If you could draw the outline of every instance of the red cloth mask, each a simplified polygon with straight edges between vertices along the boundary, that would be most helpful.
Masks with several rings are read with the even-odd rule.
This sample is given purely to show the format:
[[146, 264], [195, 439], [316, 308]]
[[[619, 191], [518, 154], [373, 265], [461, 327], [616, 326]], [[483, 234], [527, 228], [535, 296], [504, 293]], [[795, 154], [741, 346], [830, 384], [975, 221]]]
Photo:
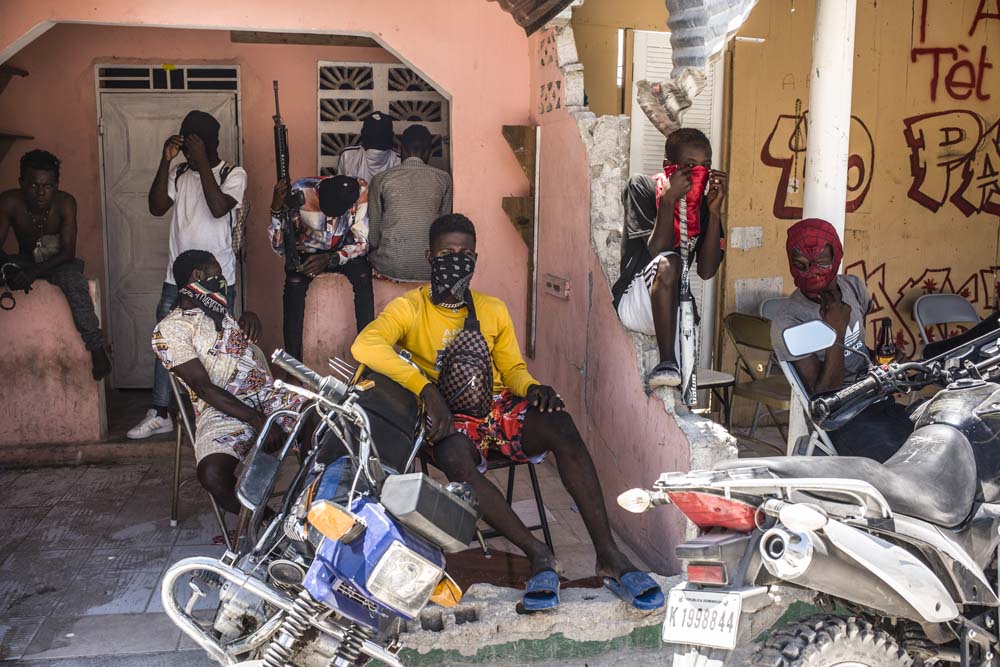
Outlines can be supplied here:
[[[696, 238], [700, 233], [700, 217], [701, 203], [707, 187], [710, 170], [702, 166], [692, 166], [691, 171], [691, 187], [685, 197], [687, 204], [687, 229], [689, 238]], [[670, 176], [683, 166], [681, 165], [669, 165], [664, 168], [664, 173], [656, 175], [656, 203], [658, 209], [661, 195], [668, 186]], [[675, 248], [680, 247], [680, 201], [675, 203], [674, 212], [674, 234]]]
[[[843, 247], [834, 227], [827, 221], [815, 218], [800, 221], [788, 229], [786, 247], [791, 273], [796, 287], [808, 297], [813, 299], [836, 278], [843, 256]], [[828, 267], [820, 267], [817, 262], [821, 253], [827, 244], [833, 249], [833, 263]], [[792, 261], [793, 250], [798, 250], [810, 263], [808, 269], [804, 270], [797, 267]]]

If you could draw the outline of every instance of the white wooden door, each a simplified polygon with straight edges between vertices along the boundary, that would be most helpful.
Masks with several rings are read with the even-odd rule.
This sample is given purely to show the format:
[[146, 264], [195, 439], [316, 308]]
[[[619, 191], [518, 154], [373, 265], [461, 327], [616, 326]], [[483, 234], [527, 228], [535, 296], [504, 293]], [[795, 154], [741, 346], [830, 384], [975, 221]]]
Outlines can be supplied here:
[[[643, 174], [652, 175], [662, 170], [665, 137], [654, 127], [638, 104], [635, 82], [646, 79], [654, 82], [668, 80], [673, 66], [669, 32], [634, 31], [633, 84], [631, 102], [630, 175]], [[722, 57], [708, 67], [706, 87], [694, 98], [692, 106], [682, 116], [682, 127], [696, 127], [707, 135], [713, 146], [713, 167], [719, 168], [720, 156], [724, 70]], [[691, 286], [701, 317], [700, 366], [710, 368], [715, 342], [716, 277], [709, 281], [702, 281], [693, 269], [690, 274]]]
[[[152, 386], [154, 357], [150, 344], [150, 335], [155, 323], [155, 310], [167, 270], [169, 229], [172, 211], [157, 219], [148, 212], [148, 192], [158, 166], [165, 138], [178, 132], [183, 117], [192, 109], [200, 109], [213, 115], [221, 124], [219, 156], [230, 162], [238, 162], [237, 95], [232, 92], [173, 92], [151, 93], [129, 92], [101, 92], [99, 102], [105, 197], [105, 232], [107, 259], [110, 332], [114, 353], [113, 385], [117, 388], [147, 388]], [[173, 167], [184, 159], [179, 156]]]

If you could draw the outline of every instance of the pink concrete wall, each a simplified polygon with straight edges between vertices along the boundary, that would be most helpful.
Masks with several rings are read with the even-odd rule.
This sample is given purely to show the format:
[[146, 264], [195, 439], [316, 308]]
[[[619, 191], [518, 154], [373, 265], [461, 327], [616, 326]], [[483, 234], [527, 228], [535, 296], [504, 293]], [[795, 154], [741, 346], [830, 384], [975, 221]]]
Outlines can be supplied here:
[[[4, 352], [0, 356], [0, 377], [5, 378], [0, 384], [0, 446], [98, 441], [106, 436], [103, 385], [96, 383], [91, 376], [91, 358], [75, 329], [66, 299], [59, 288], [39, 280], [28, 295], [21, 292], [14, 294], [17, 302], [14, 311], [0, 311], [0, 339], [5, 343]], [[96, 284], [91, 281], [92, 294], [97, 293]], [[8, 345], [8, 341], [17, 341], [16, 345]]]
[[[576, 122], [563, 108], [533, 115], [542, 128], [539, 230], [539, 276], [550, 274], [570, 280], [572, 294], [567, 301], [539, 291], [537, 354], [530, 367], [537, 378], [558, 388], [574, 416], [597, 467], [614, 528], [651, 566], [664, 573], [678, 571], [672, 547], [683, 539], [685, 520], [672, 509], [663, 509], [637, 516], [620, 509], [614, 500], [624, 490], [638, 486], [648, 487], [661, 472], [688, 468], [688, 444], [673, 418], [666, 413], [662, 402], [645, 394], [632, 340], [619, 321], [611, 302], [610, 290], [590, 241], [590, 173], [587, 154]], [[542, 58], [533, 58], [532, 91], [562, 77], [555, 65], [541, 66]], [[536, 54], [544, 33], [532, 39]]]
[[[476, 221], [482, 247], [489, 247], [491, 260], [482, 262], [473, 287], [486, 287], [509, 302], [519, 332], [523, 334], [526, 250], [499, 205], [503, 196], [524, 194], [529, 186], [501, 135], [502, 124], [523, 124], [529, 120], [529, 46], [523, 32], [495, 3], [437, 0], [416, 3], [400, 0], [360, 3], [302, 0], [291, 13], [278, 3], [242, 3], [237, 12], [231, 4], [179, 0], [167, 3], [93, 2], [86, 5], [68, 0], [41, 2], [6, 1], [0, 26], [0, 61], [7, 57], [49, 22], [71, 22], [288, 31], [374, 33], [451, 96], [453, 170], [455, 182], [455, 208]], [[117, 58], [135, 62], [222, 62], [240, 64], [242, 80], [243, 162], [249, 173], [248, 196], [255, 212], [248, 237], [248, 307], [260, 313], [265, 323], [264, 348], [280, 345], [282, 266], [269, 248], [263, 230], [274, 173], [272, 135], [272, 79], [281, 79], [284, 117], [289, 126], [294, 173], [311, 174], [316, 171], [316, 61], [323, 59], [386, 59], [386, 52], [371, 49], [231, 44], [227, 32], [61, 24], [43, 34], [9, 61], [32, 71], [27, 79], [15, 80], [0, 99], [0, 113], [5, 126], [37, 136], [32, 145], [46, 146], [64, 158], [64, 186], [80, 201], [80, 251], [92, 277], [104, 277], [93, 64]], [[0, 183], [15, 183], [17, 158], [30, 144], [21, 141], [0, 164]], [[353, 320], [348, 282], [332, 280], [334, 289], [346, 292], [338, 300], [348, 306], [342, 316]]]
[[[353, 301], [353, 293], [346, 278], [338, 275], [323, 275], [312, 283], [307, 297], [306, 312], [303, 325], [303, 362], [312, 368], [326, 371], [329, 357], [338, 357], [351, 363], [355, 363], [350, 352], [351, 345], [357, 333]], [[375, 309], [377, 314], [394, 298], [412, 289], [414, 285], [395, 283], [383, 280], [374, 280]]]

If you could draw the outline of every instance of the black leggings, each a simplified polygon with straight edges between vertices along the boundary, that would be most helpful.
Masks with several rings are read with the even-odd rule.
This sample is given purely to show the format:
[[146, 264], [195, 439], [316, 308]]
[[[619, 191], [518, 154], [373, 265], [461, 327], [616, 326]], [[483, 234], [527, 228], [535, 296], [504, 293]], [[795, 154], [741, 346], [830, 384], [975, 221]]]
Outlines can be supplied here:
[[[283, 299], [283, 337], [286, 351], [297, 359], [302, 359], [302, 350], [303, 324], [307, 292], [312, 281], [310, 277], [298, 272], [286, 272]], [[340, 273], [348, 279], [353, 287], [356, 322], [358, 333], [373, 320], [375, 315], [372, 275], [372, 269], [366, 257], [352, 259], [343, 265], [327, 269], [324, 273]]]

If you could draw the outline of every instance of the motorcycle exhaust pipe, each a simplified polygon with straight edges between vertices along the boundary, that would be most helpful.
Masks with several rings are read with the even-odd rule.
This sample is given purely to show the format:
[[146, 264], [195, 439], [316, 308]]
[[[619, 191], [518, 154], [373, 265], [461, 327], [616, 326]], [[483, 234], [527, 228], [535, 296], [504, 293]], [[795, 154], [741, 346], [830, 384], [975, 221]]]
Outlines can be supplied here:
[[895, 590], [879, 577], [831, 544], [825, 536], [812, 532], [795, 532], [780, 524], [765, 532], [758, 547], [764, 567], [772, 576], [806, 588], [920, 622], [924, 617]]
[[[167, 569], [161, 587], [161, 598], [165, 612], [172, 621], [215, 660], [226, 667], [233, 667], [241, 662], [235, 656], [267, 641], [267, 636], [277, 628], [277, 623], [268, 622], [257, 632], [228, 651], [213, 637], [201, 629], [179, 604], [174, 593], [175, 584], [179, 578], [192, 572], [205, 571], [218, 575], [240, 588], [248, 590], [285, 613], [291, 612], [294, 604], [293, 598], [236, 568], [224, 564], [215, 559], [207, 557], [191, 557], [177, 562]], [[360, 648], [363, 653], [391, 667], [405, 667], [396, 656], [369, 640], [364, 640]], [[311, 618], [311, 625], [342, 643], [346, 632], [327, 620], [320, 621]]]
[[774, 576], [786, 580], [793, 580], [804, 574], [812, 563], [814, 554], [814, 546], [813, 539], [810, 533], [802, 533], [791, 531], [783, 527], [779, 526], [767, 530], [760, 541], [759, 547], [765, 568]]

